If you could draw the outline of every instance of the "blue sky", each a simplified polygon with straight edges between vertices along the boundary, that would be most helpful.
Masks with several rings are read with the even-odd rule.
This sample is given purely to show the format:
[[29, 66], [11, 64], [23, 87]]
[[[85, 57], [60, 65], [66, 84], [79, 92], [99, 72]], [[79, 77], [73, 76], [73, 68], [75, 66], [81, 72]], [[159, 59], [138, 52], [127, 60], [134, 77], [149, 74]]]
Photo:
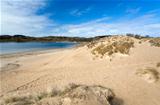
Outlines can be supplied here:
[[48, 36], [52, 35], [61, 36], [75, 36], [88, 37], [100, 35], [115, 34], [123, 34], [130, 33], [155, 36], [160, 36], [160, 0], [1, 0], [1, 34], [9, 34], [13, 35], [16, 34], [22, 34], [32, 36]]

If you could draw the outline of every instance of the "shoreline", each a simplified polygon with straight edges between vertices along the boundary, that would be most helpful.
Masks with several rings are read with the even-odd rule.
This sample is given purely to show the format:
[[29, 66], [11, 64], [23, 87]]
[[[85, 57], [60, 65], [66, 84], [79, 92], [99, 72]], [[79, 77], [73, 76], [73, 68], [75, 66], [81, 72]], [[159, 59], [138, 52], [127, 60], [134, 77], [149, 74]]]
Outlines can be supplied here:
[[40, 54], [51, 53], [59, 51], [69, 50], [70, 49], [74, 49], [82, 45], [83, 45], [83, 43], [79, 43], [76, 45], [71, 47], [63, 48], [56, 48], [42, 49], [33, 50], [29, 51], [25, 51], [12, 53], [0, 54], [0, 59], [8, 58], [15, 57], [20, 56], [18, 57], [25, 56], [29, 55], [27, 56], [31, 55]]
[[19, 63], [18, 63], [19, 61], [15, 59], [20, 59], [33, 57], [47, 55], [59, 53], [64, 51], [68, 51], [74, 49], [75, 49], [79, 46], [75, 46], [70, 48], [66, 48], [50, 49], [41, 50], [27, 51], [14, 53], [6, 54], [0, 54], [0, 63], [1, 63], [0, 67], [0, 71], [1, 73], [3, 72], [7, 72], [11, 70], [12, 71], [16, 70], [15, 69], [15, 68], [19, 68]]
[[[34, 54], [44, 54], [44, 53], [48, 53], [53, 51], [60, 51], [60, 50], [65, 50], [66, 48], [64, 48], [62, 49], [61, 47], [60, 49], [43, 49], [43, 50], [41, 49], [41, 50], [23, 51], [23, 52], [16, 52], [16, 53], [7, 53], [7, 54], [0, 54], [0, 58], [10, 58], [11, 57], [19, 56], [20, 57], [20, 56], [26, 56], [26, 55], [34, 55]], [[67, 49], [68, 49], [68, 48]]]
[[5, 49], [3, 53], [3, 47], [1, 46], [2, 49], [0, 49], [1, 50], [0, 54], [0, 58], [2, 58], [2, 56], [7, 56], [21, 54], [19, 55], [29, 54], [37, 52], [42, 52], [42, 53], [47, 51], [54, 50], [68, 49], [73, 48], [82, 44], [83, 43], [71, 42], [53, 42], [56, 43], [76, 43], [73, 45], [71, 45], [63, 47], [59, 46], [60, 47], [55, 47], [51, 48], [53, 47], [47, 48], [48, 47], [44, 48], [46, 47], [38, 48], [33, 48], [29, 49], [31, 48], [22, 49], [20, 48], [16, 50], [12, 51], [13, 50], [9, 51], [5, 51]]

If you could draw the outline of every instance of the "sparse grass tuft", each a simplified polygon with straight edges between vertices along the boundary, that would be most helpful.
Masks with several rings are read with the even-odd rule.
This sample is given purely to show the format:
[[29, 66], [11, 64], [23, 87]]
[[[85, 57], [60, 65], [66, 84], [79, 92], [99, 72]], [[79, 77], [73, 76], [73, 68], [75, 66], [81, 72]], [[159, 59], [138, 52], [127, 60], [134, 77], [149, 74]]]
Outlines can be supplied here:
[[[115, 95], [114, 94], [111, 90], [102, 86], [95, 85], [95, 86], [78, 85], [71, 83], [73, 84], [70, 84], [62, 90], [52, 89], [52, 91], [48, 92], [46, 91], [39, 94], [32, 95], [26, 96], [19, 95], [10, 97], [2, 98], [4, 102], [2, 103], [5, 103], [1, 105], [67, 105], [63, 102], [67, 99], [69, 99], [70, 100], [66, 102], [73, 102], [79, 100], [81, 100], [78, 102], [94, 97], [96, 97], [98, 101], [103, 102], [107, 102], [106, 105], [110, 105], [111, 104], [107, 104], [111, 101], [110, 99], [114, 98]], [[98, 99], [102, 99], [103, 100], [98, 100]]]
[[105, 42], [100, 43], [100, 44], [93, 47], [91, 51], [92, 54], [95, 55], [100, 55], [102, 57], [105, 55], [111, 56], [112, 55], [115, 53], [128, 54], [129, 54], [130, 48], [134, 47], [134, 41], [128, 38], [117, 39], [115, 38], [110, 38], [112, 39], [108, 39], [105, 44]]
[[159, 73], [156, 69], [152, 68], [144, 68], [146, 69], [141, 69], [137, 70], [136, 74], [144, 79], [148, 82], [154, 82], [158, 80], [159, 78]]
[[129, 54], [129, 51], [131, 47], [134, 47], [134, 42], [118, 42], [114, 44], [115, 50], [114, 52], [119, 52], [123, 54]]
[[48, 97], [48, 93], [46, 92], [42, 92], [40, 93], [36, 96], [37, 100], [40, 100], [46, 97]]
[[79, 85], [72, 83], [69, 84], [69, 85], [65, 87], [65, 89], [60, 93], [60, 97], [62, 95], [64, 95], [74, 89], [78, 87]]
[[160, 62], [158, 62], [156, 66], [159, 67], [160, 67]]
[[95, 46], [96, 42], [94, 41], [93, 41], [88, 44], [87, 45], [88, 48], [93, 48]]
[[7, 104], [14, 103], [16, 104], [14, 105], [29, 105], [34, 103], [34, 101], [33, 101], [31, 96], [11, 96], [13, 97], [8, 97], [4, 99], [4, 101], [5, 105]]
[[149, 40], [149, 41], [152, 47], [153, 46], [160, 47], [160, 38], [156, 38]]
[[143, 42], [141, 41], [137, 42], [140, 44]]

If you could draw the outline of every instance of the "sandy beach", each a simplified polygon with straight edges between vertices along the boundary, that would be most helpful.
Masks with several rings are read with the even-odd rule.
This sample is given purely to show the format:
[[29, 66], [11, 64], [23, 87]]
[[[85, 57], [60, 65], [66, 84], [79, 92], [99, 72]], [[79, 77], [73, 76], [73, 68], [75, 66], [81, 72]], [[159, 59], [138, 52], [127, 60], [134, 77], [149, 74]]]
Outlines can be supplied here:
[[111, 57], [106, 56], [102, 58], [96, 57], [92, 54], [90, 49], [86, 46], [77, 47], [69, 49], [57, 50], [58, 51], [52, 50], [44, 51], [28, 53], [23, 53], [7, 55], [0, 56], [1, 62], [1, 72], [0, 74], [1, 78], [0, 83], [1, 81], [1, 87], [0, 94], [1, 98], [7, 95], [12, 94], [26, 94], [31, 93], [33, 94], [39, 92], [45, 91], [50, 88], [60, 88], [68, 84], [72, 83], [86, 85], [101, 85], [109, 88], [113, 91], [116, 96], [117, 101], [115, 105], [160, 105], [160, 91], [159, 93], [160, 86], [160, 82], [159, 77], [155, 78], [149, 74], [149, 78], [142, 74], [142, 75], [137, 73], [137, 70], [147, 68], [153, 68], [160, 73], [160, 67], [156, 65], [160, 62], [160, 48], [158, 47], [152, 46], [147, 42], [138, 43], [138, 39], [134, 39], [134, 47], [130, 49], [129, 55], [123, 55], [118, 53]]

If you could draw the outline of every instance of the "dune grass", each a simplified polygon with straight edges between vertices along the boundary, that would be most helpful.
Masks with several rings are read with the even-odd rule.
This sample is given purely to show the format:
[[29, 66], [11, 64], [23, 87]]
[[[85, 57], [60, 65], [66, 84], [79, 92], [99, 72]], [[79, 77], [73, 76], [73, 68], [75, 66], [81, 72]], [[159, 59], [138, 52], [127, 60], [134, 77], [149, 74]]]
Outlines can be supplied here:
[[160, 47], [160, 38], [156, 38], [149, 40], [149, 41], [152, 47], [153, 46]]
[[3, 103], [2, 105], [32, 105], [37, 103], [41, 100], [45, 98], [54, 97], [60, 94], [60, 91], [56, 90], [58, 89], [52, 88], [52, 90], [48, 92], [48, 91], [41, 92], [36, 94], [37, 95], [16, 95], [5, 97], [4, 96]]
[[87, 46], [90, 50], [91, 48], [91, 53], [97, 57], [99, 57], [104, 58], [102, 57], [106, 55], [111, 56], [116, 53], [127, 54], [129, 54], [130, 48], [134, 47], [134, 41], [131, 37], [121, 36], [110, 36], [112, 37], [108, 37], [100, 40], [97, 40], [88, 44]]
[[93, 48], [91, 52], [94, 56], [95, 55], [97, 54], [103, 56], [106, 54], [106, 55], [110, 56], [115, 53], [128, 54], [129, 54], [130, 48], [134, 47], [134, 42], [120, 41], [114, 41], [114, 42], [107, 44], [103, 44], [103, 43]]
[[18, 96], [11, 96], [4, 99], [4, 104], [1, 105], [15, 105], [13, 104], [18, 105], [29, 105], [34, 103], [36, 101], [32, 99], [34, 98], [31, 96], [20, 96], [16, 95]]
[[159, 73], [155, 68], [147, 67], [149, 68], [139, 69], [137, 70], [136, 74], [144, 79], [148, 82], [154, 82], [158, 81], [159, 77]]
[[97, 42], [95, 41], [93, 41], [87, 44], [88, 49], [89, 48], [91, 48], [95, 47], [95, 46]]
[[[84, 98], [85, 99], [87, 97], [91, 97], [88, 95], [88, 91], [90, 94], [95, 93], [93, 94], [97, 96], [95, 97], [101, 97], [97, 94], [101, 94], [105, 95], [105, 100], [106, 98], [109, 102], [114, 96], [114, 94], [110, 89], [100, 86], [97, 85], [93, 86], [80, 85], [74, 84], [73, 83], [68, 85], [65, 88], [60, 90], [56, 88], [53, 88], [49, 91], [45, 91], [37, 94], [31, 95], [17, 95], [19, 94], [12, 96], [5, 96], [2, 101], [3, 101], [0, 105], [46, 105], [42, 103], [47, 101], [47, 103], [51, 101], [56, 102], [57, 102], [57, 100], [54, 100], [54, 99], [58, 99], [58, 103], [59, 102], [62, 103], [61, 101], [65, 98], [70, 98], [72, 100], [76, 99], [80, 99], [80, 100]], [[49, 99], [53, 99], [53, 100], [47, 100]], [[49, 105], [53, 105], [51, 104], [46, 104]], [[59, 104], [62, 105], [64, 104]], [[60, 102], [59, 100], [60, 98]], [[106, 105], [108, 105], [107, 103]]]

